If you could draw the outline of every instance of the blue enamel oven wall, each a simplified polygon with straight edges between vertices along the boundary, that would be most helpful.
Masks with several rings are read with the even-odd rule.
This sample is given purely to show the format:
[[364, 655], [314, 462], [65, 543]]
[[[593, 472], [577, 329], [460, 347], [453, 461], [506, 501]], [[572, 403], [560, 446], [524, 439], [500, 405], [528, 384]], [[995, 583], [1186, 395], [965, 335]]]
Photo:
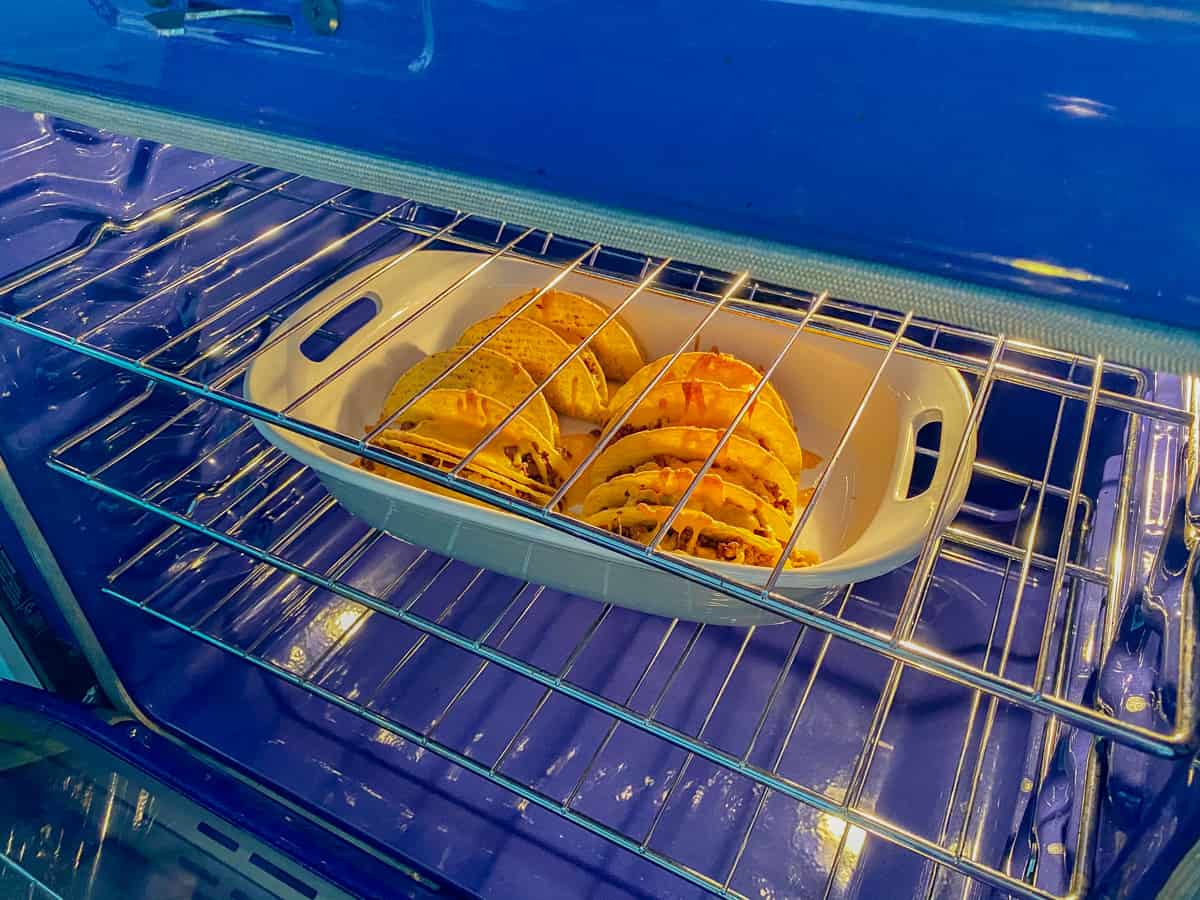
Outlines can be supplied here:
[[[12, 77], [439, 168], [687, 223], [1006, 287], [1188, 328], [1200, 327], [1200, 279], [1193, 265], [1200, 249], [1200, 108], [1195, 101], [1200, 17], [1189, 3], [1089, 4], [971, 0], [923, 5], [876, 0], [773, 0], [591, 4], [561, 0], [473, 0], [469, 3], [275, 0], [203, 5], [185, 0], [45, 0], [7, 5], [0, 37], [0, 71]], [[227, 5], [270, 15], [222, 16], [211, 10]]]

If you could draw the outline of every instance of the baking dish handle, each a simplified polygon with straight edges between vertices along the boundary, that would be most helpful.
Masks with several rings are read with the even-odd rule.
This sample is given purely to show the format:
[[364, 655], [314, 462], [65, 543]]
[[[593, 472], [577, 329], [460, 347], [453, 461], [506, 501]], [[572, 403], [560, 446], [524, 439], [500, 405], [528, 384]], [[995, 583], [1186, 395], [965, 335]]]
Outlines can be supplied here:
[[356, 299], [348, 303], [339, 304], [331, 314], [318, 316], [297, 332], [294, 341], [299, 352], [295, 359], [315, 364], [336, 366], [358, 349], [363, 340], [353, 338], [381, 312], [381, 302], [379, 296], [370, 291], [366, 291]]
[[[892, 520], [893, 533], [903, 531], [925, 535], [932, 529], [944, 527], [956, 516], [964, 501], [973, 471], [976, 436], [969, 426], [966, 410], [947, 405], [924, 405], [910, 416], [902, 461], [897, 465], [891, 498], [895, 504]], [[918, 448], [917, 437], [921, 429], [932, 423], [941, 423], [941, 429], [934, 470], [928, 484], [916, 493], [909, 496]], [[954, 471], [961, 447], [964, 453], [959, 472]], [[939, 508], [943, 510], [941, 522], [936, 521]]]
[[915, 493], [909, 494], [916, 471], [917, 456], [920, 452], [917, 435], [930, 424], [942, 424], [944, 417], [941, 409], [937, 407], [924, 407], [910, 417], [904, 448], [895, 472], [892, 488], [894, 499], [906, 503], [937, 497], [948, 481], [954, 461], [954, 454], [942, 452], [946, 442], [945, 427], [939, 439], [939, 446], [932, 452], [936, 455], [937, 461], [928, 483]]

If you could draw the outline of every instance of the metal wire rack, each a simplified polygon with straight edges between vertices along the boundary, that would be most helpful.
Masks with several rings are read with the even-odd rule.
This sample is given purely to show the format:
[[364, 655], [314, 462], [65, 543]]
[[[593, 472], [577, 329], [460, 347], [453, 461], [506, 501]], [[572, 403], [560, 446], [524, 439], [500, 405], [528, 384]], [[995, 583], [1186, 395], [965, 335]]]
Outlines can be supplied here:
[[[861, 795], [903, 672], [920, 671], [973, 693], [972, 716], [958, 759], [959, 773], [974, 772], [964, 794], [971, 809], [997, 708], [1019, 707], [1046, 723], [1040, 757], [1043, 777], [1056, 734], [1067, 725], [1162, 756], [1184, 756], [1193, 750], [1193, 709], [1181, 703], [1165, 728], [1140, 726], [1067, 695], [1064, 672], [1071, 649], [1064, 639], [1080, 588], [1091, 583], [1120, 599], [1128, 589], [1119, 551], [1124, 547], [1138, 424], [1151, 419], [1182, 430], [1193, 427], [1192, 412], [1145, 399], [1142, 373], [1117, 364], [769, 284], [751, 278], [611, 248], [407, 201], [392, 202], [249, 166], [230, 177], [128, 222], [111, 222], [83, 237], [77, 246], [27, 268], [0, 286], [0, 325], [108, 363], [194, 398], [121, 451], [84, 466], [77, 455], [139, 408], [146, 396], [135, 397], [54, 450], [50, 467], [166, 518], [173, 525], [145, 553], [185, 528], [480, 658], [480, 667], [497, 666], [610, 717], [613, 731], [623, 723], [758, 785], [762, 804], [770, 793], [791, 798], [935, 864], [1022, 896], [1053, 896], [971, 853], [969, 813], [955, 840], [956, 797], [947, 808], [938, 835], [919, 835], [870, 810]], [[252, 361], [301, 323], [278, 324], [332, 277], [313, 278], [311, 267], [320, 260], [341, 259], [338, 276], [384, 245], [401, 247], [390, 266], [426, 249], [449, 246], [479, 255], [478, 264], [423, 305], [428, 310], [503, 256], [545, 265], [548, 279], [529, 304], [573, 270], [628, 287], [623, 306], [645, 291], [777, 321], [793, 338], [804, 329], [882, 349], [880, 370], [896, 354], [956, 367], [974, 383], [971, 428], [978, 431], [998, 385], [1014, 386], [1055, 402], [1057, 411], [1042, 472], [1019, 473], [977, 461], [973, 477], [1012, 486], [1022, 493], [1021, 514], [1007, 536], [949, 522], [944, 503], [887, 628], [871, 627], [844, 613], [800, 608], [770, 590], [730, 582], [672, 555], [622, 540], [544, 507], [535, 507], [376, 447], [365, 437], [330, 432], [285, 410], [259, 408], [241, 397], [240, 382]], [[501, 618], [479, 635], [467, 635], [340, 580], [349, 558], [318, 572], [287, 558], [285, 539], [260, 547], [163, 499], [192, 479], [199, 461], [150, 487], [124, 488], [116, 475], [158, 438], [214, 404], [299, 432], [582, 538], [781, 615], [810, 632], [879, 654], [892, 663], [845, 796], [836, 800], [781, 776], [777, 768], [704, 741], [704, 725], [693, 735], [665, 725], [652, 714], [572, 685], [570, 663], [553, 672], [508, 654], [494, 642]], [[552, 799], [422, 732], [395, 721], [206, 630], [156, 611], [151, 597], [127, 597], [113, 587], [113, 595], [365, 718], [716, 893], [730, 893], [734, 873], [702, 873], [621, 832], [573, 811], [572, 798]], [[1013, 599], [1001, 591], [982, 660], [938, 649], [919, 639], [925, 601], [938, 562], [967, 552], [985, 554], [999, 566]], [[249, 290], [226, 297], [174, 330], [127, 331], [126, 325], [161, 321], [191, 284], [329, 213], [354, 224]], [[1081, 555], [1092, 505], [1083, 483], [1096, 418], [1122, 416], [1125, 440], [1116, 525], [1102, 566]], [[1035, 573], [1049, 573], [1041, 635], [1029, 669], [1017, 678], [1009, 667], [1014, 628]], [[275, 222], [252, 238], [216, 251], [197, 239], [277, 200], [282, 210]], [[173, 278], [139, 291], [130, 276], [139, 262], [187, 247], [209, 248]], [[1080, 892], [1087, 874], [1091, 827], [1081, 827], [1070, 893]], [[1192, 635], [1186, 636], [1174, 661], [1181, 696], [1190, 696]], [[1115, 602], [1092, 636], [1096, 660], [1103, 660], [1116, 630]], [[259, 483], [281, 471], [284, 461], [264, 446], [251, 459]], [[354, 301], [378, 270], [335, 298], [317, 314], [330, 316]], [[1092, 743], [1084, 821], [1094, 813], [1097, 755]], [[839, 454], [870, 395], [868, 390], [833, 456]], [[974, 733], [977, 711], [986, 701], [982, 741]], [[943, 449], [959, 468], [966, 460], [959, 447]], [[139, 554], [112, 573], [114, 583], [145, 554]], [[106, 287], [115, 278], [124, 289], [115, 303]], [[795, 544], [808, 517], [802, 516], [788, 543]], [[1054, 483], [1066, 458], [1067, 486]], [[355, 553], [385, 538], [374, 532]]]
[[[805, 329], [884, 347], [878, 370], [825, 470], [841, 452], [888, 360], [898, 353], [952, 366], [977, 378], [969, 428], [977, 430], [993, 386], [1005, 381], [1086, 405], [1084, 417], [1067, 499], [1080, 497], [1092, 420], [1100, 408], [1191, 426], [1191, 413], [1139, 397], [1140, 373], [1102, 360], [1079, 357], [994, 336], [759, 283], [747, 276], [715, 272], [404, 201], [374, 211], [353, 206], [355, 191], [330, 189], [317, 201], [311, 197], [312, 186], [298, 177], [252, 168], [131, 221], [98, 228], [82, 243], [0, 284], [5, 306], [0, 323], [197, 394], [555, 528], [926, 671], [1160, 755], [1183, 755], [1193, 750], [1192, 710], [1183, 705], [1167, 734], [1127, 723], [1044, 690], [1057, 597], [1070, 578], [1102, 582], [1119, 597], [1115, 573], [1079, 569], [1066, 558], [1072, 523], [1065, 523], [1056, 553], [1038, 555], [1028, 546], [988, 546], [1020, 562], [1023, 577], [1035, 566], [1050, 566], [1055, 581], [1039, 665], [1030, 683], [1020, 683], [930, 651], [910, 639], [932, 563], [948, 522], [943, 501], [921, 554], [895, 630], [885, 636], [848, 624], [827, 612], [799, 607], [772, 590], [780, 566], [764, 589], [722, 578], [673, 554], [657, 552], [666, 524], [646, 548], [552, 510], [575, 476], [560, 487], [554, 500], [539, 508], [457, 477], [474, 450], [449, 474], [371, 444], [369, 438], [332, 432], [286, 411], [256, 407], [230, 388], [255, 358], [308, 320], [292, 321], [258, 341], [294, 303], [294, 293], [278, 308], [262, 310], [253, 301], [279, 284], [293, 280], [303, 291], [305, 267], [363, 237], [405, 236], [409, 243], [387, 265], [358, 281], [311, 316], [335, 314], [357, 298], [368, 283], [412, 255], [435, 245], [478, 251], [479, 262], [388, 331], [389, 339], [504, 255], [544, 264], [552, 275], [522, 310], [574, 270], [631, 286], [612, 314], [646, 290], [712, 305], [705, 321], [724, 307], [776, 320], [794, 336]], [[181, 289], [327, 209], [363, 219], [361, 223], [247, 293], [229, 297], [176, 334], [147, 346], [123, 347], [115, 336], [118, 324], [164, 316]], [[185, 237], [223, 224], [272, 198], [298, 198], [286, 215], [256, 236], [188, 266], [182, 275], [124, 302], [98, 305], [82, 320], [69, 303], [158, 252], [178, 247]], [[825, 485], [821, 477], [787, 544], [794, 547]], [[152, 240], [121, 247], [120, 239], [147, 229], [163, 232]], [[1190, 642], [1180, 642], [1180, 676], [1189, 679]], [[1068, 367], [1069, 377], [1037, 371], [1037, 361]], [[339, 369], [341, 373], [378, 348], [374, 345]], [[956, 469], [963, 464], [963, 446], [952, 449]], [[707, 470], [722, 447], [720, 441], [701, 468]], [[679, 344], [680, 354], [696, 336], [689, 333]], [[686, 494], [676, 504], [668, 523], [688, 500]], [[575, 470], [584, 471], [602, 444]], [[755, 399], [752, 394], [738, 413], [739, 420]]]
[[0, 888], [6, 896], [28, 900], [61, 900], [61, 895], [53, 891], [29, 873], [17, 862], [0, 853]]
[[[52, 468], [168, 520], [171, 526], [110, 573], [107, 593], [132, 607], [223, 650], [508, 790], [716, 894], [740, 897], [733, 884], [761, 814], [773, 794], [796, 800], [844, 825], [825, 891], [828, 897], [850, 831], [894, 844], [931, 862], [926, 889], [932, 894], [941, 867], [1025, 897], [1054, 896], [1004, 872], [998, 860], [981, 860], [978, 837], [988, 806], [976, 802], [991, 746], [989, 736], [1003, 702], [975, 693], [959, 747], [951, 791], [936, 834], [919, 834], [870, 809], [862, 795], [894, 707], [904, 666], [894, 665], [881, 690], [843, 795], [839, 799], [791, 780], [780, 768], [831, 646], [831, 637], [799, 626], [777, 656], [770, 689], [746, 744], [734, 750], [705, 735], [757, 629], [748, 629], [697, 729], [684, 731], [661, 718], [658, 711], [708, 626], [696, 627], [683, 643], [686, 624], [662, 621], [661, 635], [630, 688], [617, 697], [595, 692], [572, 680], [573, 669], [614, 609], [600, 605], [559, 666], [552, 670], [507, 650], [505, 642], [542, 596], [542, 589], [526, 584], [511, 593], [486, 625], [470, 629], [447, 621], [481, 572], [447, 594], [449, 602], [435, 612], [420, 611], [417, 604], [445, 579], [445, 563], [418, 591], [394, 589], [417, 564], [411, 562], [386, 589], [368, 592], [354, 582], [353, 567], [381, 543], [399, 544], [385, 533], [366, 529], [326, 564], [315, 567], [296, 546], [306, 534], [319, 530], [336, 503], [325, 494], [305, 490], [306, 503], [268, 536], [247, 539], [248, 523], [295, 485], [305, 472], [260, 439], [247, 423], [215, 429], [226, 436], [196, 460], [140, 490], [121, 484], [157, 455], [171, 425], [186, 434], [206, 413], [182, 395], [171, 409], [148, 416], [150, 391], [117, 416], [109, 416], [65, 442], [52, 456]], [[430, 636], [479, 658], [450, 700], [420, 728], [382, 711], [377, 696], [346, 697], [318, 677], [364, 619], [372, 613], [402, 622], [420, 634], [419, 642], [396, 662], [387, 680], [396, 680]], [[753, 814], [743, 828], [732, 864], [718, 873], [688, 864], [655, 847], [655, 832], [693, 761], [716, 765], [757, 787]], [[622, 724], [653, 735], [688, 754], [642, 835], [628, 834], [574, 808], [582, 787]], [[221, 634], [222, 609], [245, 587], [281, 570], [309, 584], [308, 592], [278, 611], [283, 619], [318, 588], [352, 602], [337, 612], [345, 627], [312, 658], [271, 652], [264, 637], [277, 629], [270, 621], [255, 624], [256, 639], [242, 645]], [[605, 734], [566, 796], [550, 796], [504, 770], [505, 761], [538, 713], [554, 695], [605, 715]], [[438, 730], [490, 665], [515, 674], [541, 687], [541, 697], [492, 762], [486, 763], [438, 738]], [[1016, 560], [991, 552], [994, 540], [975, 539], [955, 528], [938, 551], [938, 562], [991, 560], [999, 590], [987, 635], [983, 667], [1003, 672], [1012, 652], [1012, 629], [1021, 613]], [[204, 560], [224, 545], [258, 563], [235, 586], [186, 617], [163, 602], [180, 581], [205, 578]], [[175, 540], [193, 531], [211, 543], [188, 549], [189, 565], [146, 584], [134, 575], [140, 568], [159, 574]], [[1027, 509], [1040, 482], [1017, 473], [981, 464], [979, 479], [1019, 487], [1017, 509]], [[786, 715], [785, 735], [764, 765], [751, 759], [770, 716]], [[1085, 824], [1074, 849], [1072, 896], [1083, 890], [1094, 829]], [[1075, 497], [1076, 542], [1086, 543], [1092, 508], [1086, 497]], [[1096, 755], [1091, 751], [1083, 815], [1090, 820], [1097, 800]], [[102, 447], [111, 449], [114, 435], [126, 435], [126, 444], [96, 467], [79, 468]], [[1041, 758], [1045, 762], [1058, 735], [1055, 727], [1043, 722]], [[797, 653], [818, 641], [811, 669], [796, 668]], [[996, 527], [1014, 539], [1023, 526], [1020, 516]], [[838, 603], [838, 619], [850, 622], [851, 590]], [[197, 472], [217, 460], [218, 472], [197, 483]], [[780, 697], [799, 693], [793, 709], [779, 710]], [[657, 686], [650, 699], [634, 702], [648, 682]], [[1072, 591], [1063, 616], [1072, 617], [1076, 597]], [[1053, 431], [1058, 435], [1064, 423], [1061, 407]], [[1067, 642], [1054, 642], [1053, 653], [1064, 654]], [[962, 535], [963, 545], [951, 546], [954, 535]], [[241, 444], [227, 459], [222, 450]]]

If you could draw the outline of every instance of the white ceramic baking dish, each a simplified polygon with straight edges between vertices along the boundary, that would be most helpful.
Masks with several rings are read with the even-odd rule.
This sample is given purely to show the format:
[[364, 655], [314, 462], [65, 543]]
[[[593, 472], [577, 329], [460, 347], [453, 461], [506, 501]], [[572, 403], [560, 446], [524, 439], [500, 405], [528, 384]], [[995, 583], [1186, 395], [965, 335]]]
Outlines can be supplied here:
[[[967, 456], [953, 483], [948, 483], [954, 454], [967, 428], [970, 395], [961, 377], [953, 368], [894, 354], [810, 519], [800, 545], [820, 554], [820, 565], [782, 573], [777, 590], [798, 603], [823, 606], [847, 584], [886, 573], [915, 558], [931, 526], [939, 499], [949, 490], [949, 509], [956, 512], [965, 495], [974, 456], [974, 435], [967, 436]], [[566, 591], [668, 617], [743, 626], [779, 621], [767, 611], [517, 515], [441, 496], [377, 476], [351, 465], [352, 455], [287, 429], [257, 420], [255, 424], [268, 441], [314, 469], [330, 492], [349, 510], [378, 529], [469, 563]], [[300, 420], [356, 437], [375, 419], [397, 375], [424, 355], [452, 346], [462, 330], [521, 292], [544, 285], [551, 275], [546, 266], [500, 257], [292, 412]], [[393, 266], [346, 301], [367, 296], [373, 305], [373, 316], [318, 363], [301, 353], [301, 345], [335, 313], [317, 316], [262, 354], [247, 373], [246, 398], [273, 410], [284, 410], [481, 260], [477, 253], [425, 250]], [[829, 458], [884, 354], [878, 347], [806, 331], [783, 360], [771, 379], [793, 410], [801, 445]], [[644, 291], [621, 313], [651, 360], [672, 352], [712, 307]], [[698, 346], [727, 352], [766, 367], [789, 335], [788, 326], [724, 309], [702, 331]], [[916, 497], [906, 498], [919, 428], [940, 420], [943, 448], [929, 487]], [[629, 287], [573, 273], [558, 286], [581, 292], [611, 307], [628, 295]], [[297, 322], [390, 261], [381, 260], [348, 275], [316, 296], [288, 321]], [[702, 562], [722, 576], [753, 585], [765, 585], [768, 569], [724, 563]], [[595, 427], [563, 419], [563, 430]], [[804, 473], [809, 484], [821, 468]]]

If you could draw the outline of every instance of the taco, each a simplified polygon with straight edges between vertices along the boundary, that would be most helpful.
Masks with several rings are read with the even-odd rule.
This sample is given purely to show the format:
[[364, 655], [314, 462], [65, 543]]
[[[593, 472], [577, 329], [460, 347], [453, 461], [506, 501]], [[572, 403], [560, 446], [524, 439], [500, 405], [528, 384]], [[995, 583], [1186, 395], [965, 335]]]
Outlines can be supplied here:
[[[524, 318], [530, 318], [553, 330], [573, 346], [588, 339], [611, 311], [588, 297], [571, 292], [553, 289], [548, 291], [520, 315]], [[633, 334], [618, 317], [592, 338], [587, 348], [595, 355], [606, 376], [613, 381], [624, 382], [633, 376], [646, 362]], [[511, 315], [534, 295], [537, 291], [528, 291], [505, 305], [496, 315], [503, 316]]]
[[[751, 393], [747, 388], [731, 389], [713, 381], [662, 381], [655, 386], [615, 433], [617, 437], [671, 425], [683, 425], [723, 429], [733, 420]], [[820, 457], [801, 448], [795, 431], [775, 408], [761, 402], [762, 392], [739, 421], [735, 433], [755, 442], [779, 458], [792, 474], [816, 465]]]
[[[720, 439], [722, 433], [719, 429], [672, 426], [631, 434], [614, 441], [595, 460], [586, 476], [592, 486], [631, 472], [669, 468], [698, 470]], [[709, 470], [723, 479], [748, 489], [785, 515], [790, 526], [794, 519], [797, 501], [797, 482], [781, 461], [754, 442], [733, 434]]]
[[[685, 509], [696, 509], [723, 523], [735, 526], [762, 537], [785, 541], [790, 537], [791, 522], [786, 514], [747, 488], [726, 479], [710, 470], [693, 492]], [[603, 510], [643, 504], [672, 507], [677, 503], [694, 479], [695, 471], [691, 468], [663, 468], [638, 471], [614, 477], [592, 488], [584, 498], [582, 514], [587, 517]]]
[[[562, 414], [596, 422], [603, 421], [608, 395], [604, 374], [594, 354], [585, 348], [562, 372], [547, 385], [545, 394], [550, 406]], [[540, 384], [555, 367], [574, 347], [552, 330], [536, 321], [522, 317], [511, 321], [488, 341], [486, 346], [515, 360]], [[504, 316], [495, 316], [476, 323], [465, 330], [459, 339], [459, 344], [470, 346], [481, 340], [504, 321]]]
[[[703, 559], [754, 566], [774, 567], [782, 556], [783, 546], [778, 540], [761, 537], [743, 529], [719, 521], [703, 512], [689, 508], [680, 512], [659, 545], [659, 549], [687, 554]], [[671, 513], [671, 506], [641, 505], [604, 510], [584, 518], [588, 523], [646, 545]], [[794, 551], [787, 567], [804, 567], [817, 563], [816, 555], [807, 551]]]
[[[397, 450], [411, 457], [426, 456], [420, 461], [443, 468], [453, 467], [512, 411], [509, 406], [472, 390], [435, 389], [417, 401], [375, 439], [374, 443]], [[525, 419], [518, 417], [506, 424], [500, 433], [474, 456], [468, 469], [487, 472], [534, 492], [549, 495], [563, 480], [568, 466], [553, 444]]]
[[[552, 491], [535, 480], [514, 475], [510, 477], [489, 467], [487, 458], [483, 463], [472, 462], [459, 473], [460, 477], [539, 506], [543, 505], [552, 497]], [[400, 439], [395, 435], [386, 433], [371, 444], [442, 471], [449, 471], [458, 463], [464, 454], [460, 451], [424, 438], [411, 442]], [[449, 489], [383, 464], [361, 459], [358, 463], [359, 467], [396, 481], [427, 489], [434, 493], [472, 502], [477, 502]]]
[[[715, 352], [690, 352], [681, 354], [663, 380], [696, 380], [716, 382], [732, 389], [752, 388], [762, 379], [762, 374], [752, 365], [731, 355]], [[613, 419], [635, 400], [640, 393], [666, 365], [671, 357], [666, 356], [645, 365], [614, 393], [609, 403], [609, 414]], [[790, 409], [769, 381], [757, 397], [760, 402], [773, 408], [783, 416], [791, 428], [795, 426]]]
[[[354, 463], [357, 467], [397, 482], [422, 489], [431, 493], [490, 509], [489, 504], [392, 467], [365, 458], [361, 458]], [[465, 479], [540, 506], [544, 504], [550, 495], [532, 491], [486, 472], [468, 469], [460, 474]], [[446, 470], [450, 465], [441, 465], [413, 456], [413, 458]], [[408, 456], [413, 455], [399, 447], [387, 447]], [[414, 452], [419, 452], [419, 448], [414, 448]]]
[[[579, 466], [595, 446], [599, 438], [599, 428], [588, 432], [561, 434], [559, 442], [559, 450], [572, 472]], [[589, 479], [584, 475], [575, 481], [565, 495], [562, 502], [563, 508], [570, 510], [581, 507], [589, 488]]]
[[[473, 389], [513, 408], [536, 389], [536, 383], [518, 362], [496, 351], [481, 347], [460, 365], [453, 369], [438, 385], [438, 389]], [[419, 361], [400, 376], [388, 395], [379, 422], [385, 421], [423, 388], [448, 369], [463, 356], [467, 348], [460, 347], [433, 354]], [[545, 398], [539, 393], [519, 414], [526, 419], [554, 444], [558, 442], [558, 421]]]

